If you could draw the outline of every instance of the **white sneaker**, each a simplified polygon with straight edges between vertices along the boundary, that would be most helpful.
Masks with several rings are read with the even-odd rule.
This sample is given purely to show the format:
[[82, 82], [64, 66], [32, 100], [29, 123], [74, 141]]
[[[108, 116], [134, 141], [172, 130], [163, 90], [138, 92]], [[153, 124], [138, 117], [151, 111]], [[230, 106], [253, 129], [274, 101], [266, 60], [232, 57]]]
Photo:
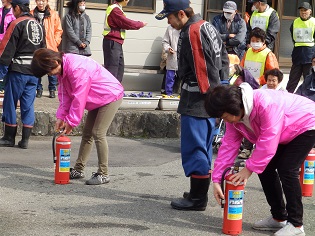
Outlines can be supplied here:
[[294, 227], [291, 223], [287, 223], [286, 226], [279, 230], [273, 235], [278, 236], [294, 236], [296, 235], [301, 236], [305, 236], [304, 227], [302, 226], [298, 228], [299, 227]]
[[270, 216], [268, 218], [261, 220], [253, 224], [255, 225], [251, 226], [255, 229], [259, 230], [263, 230], [267, 231], [269, 230], [271, 231], [275, 231], [280, 229], [286, 226], [287, 221], [284, 221], [280, 222], [272, 218], [274, 217]]

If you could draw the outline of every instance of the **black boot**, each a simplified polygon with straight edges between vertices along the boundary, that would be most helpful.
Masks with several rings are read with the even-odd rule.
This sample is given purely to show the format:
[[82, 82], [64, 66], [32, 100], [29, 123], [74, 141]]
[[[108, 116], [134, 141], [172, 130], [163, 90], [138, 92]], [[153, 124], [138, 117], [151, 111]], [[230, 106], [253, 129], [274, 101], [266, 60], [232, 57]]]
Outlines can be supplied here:
[[189, 194], [185, 193], [184, 194], [184, 198], [173, 200], [171, 203], [172, 208], [179, 210], [187, 210], [204, 211], [206, 208], [208, 200], [208, 191], [210, 182], [210, 178], [197, 178], [191, 177], [190, 180], [191, 188]]
[[31, 134], [32, 128], [26, 127], [23, 126], [22, 133], [22, 137], [21, 141], [18, 142], [18, 146], [23, 149], [27, 149], [28, 147], [28, 142]]
[[42, 96], [43, 90], [37, 90], [36, 96], [37, 98], [41, 98]]
[[49, 92], [49, 98], [55, 98], [55, 91], [51, 90]]
[[4, 134], [4, 135], [0, 140], [0, 147], [14, 147], [15, 143], [15, 138], [17, 131], [17, 126], [14, 127], [12, 126], [5, 125]]

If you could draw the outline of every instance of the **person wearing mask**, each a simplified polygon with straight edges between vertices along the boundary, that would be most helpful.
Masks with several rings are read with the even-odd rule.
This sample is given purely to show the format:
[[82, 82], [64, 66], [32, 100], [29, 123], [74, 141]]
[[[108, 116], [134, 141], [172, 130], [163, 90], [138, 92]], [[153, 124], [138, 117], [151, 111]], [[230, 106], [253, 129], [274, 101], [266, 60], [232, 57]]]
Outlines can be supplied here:
[[92, 31], [91, 21], [85, 10], [85, 0], [72, 0], [67, 3], [69, 10], [65, 17], [64, 31], [66, 36], [65, 38], [66, 42], [65, 45], [64, 52], [77, 54], [85, 56], [91, 56], [90, 41], [91, 43]]
[[[14, 20], [16, 19], [13, 13], [12, 9], [11, 0], [2, 0], [2, 6], [0, 9], [0, 42], [1, 42], [3, 38], [9, 23]], [[0, 93], [4, 93], [4, 78], [0, 78]]]
[[243, 137], [249, 139], [256, 147], [251, 156], [245, 163], [245, 167], [230, 177], [231, 184], [237, 186], [242, 182], [245, 186], [253, 172], [257, 173], [261, 183], [264, 194], [269, 205], [271, 215], [254, 223], [253, 228], [257, 230], [264, 230], [277, 231], [274, 236], [305, 236], [303, 224], [303, 208], [301, 187], [299, 177], [299, 170], [305, 159], [315, 143], [315, 102], [303, 97], [283, 91], [277, 91], [273, 89], [259, 89], [253, 90], [248, 83], [242, 83], [239, 87], [233, 86], [218, 86], [208, 91], [205, 104], [207, 113], [212, 117], [222, 118], [226, 124], [226, 131], [215, 162], [213, 172], [213, 194], [219, 205], [224, 197], [220, 184], [222, 175], [225, 169], [233, 165]]
[[161, 20], [167, 17], [169, 24], [176, 29], [181, 31], [178, 43], [178, 76], [182, 84], [179, 104], [177, 112], [181, 114], [181, 153], [182, 163], [186, 177], [190, 177], [190, 191], [184, 193], [182, 198], [176, 199], [171, 202], [171, 207], [178, 210], [193, 210], [202, 211], [206, 209], [208, 201], [208, 193], [211, 176], [210, 172], [212, 159], [212, 144], [215, 127], [215, 119], [209, 117], [205, 110], [204, 104], [205, 94], [209, 87], [215, 87], [220, 85], [220, 80], [227, 80], [229, 73], [229, 61], [225, 46], [219, 34], [212, 24], [203, 20], [200, 14], [195, 14], [193, 8], [190, 7], [190, 0], [164, 0], [164, 7], [163, 11], [156, 15], [156, 19]]
[[247, 30], [245, 21], [242, 19], [241, 15], [237, 13], [237, 6], [235, 2], [231, 1], [227, 1], [223, 7], [223, 14], [218, 15], [214, 17], [212, 22], [213, 26], [217, 29], [220, 34], [221, 38], [225, 44], [228, 54], [236, 54], [241, 60], [243, 56], [246, 48], [246, 32]]
[[42, 27], [30, 13], [29, 4], [29, 0], [12, 0], [13, 13], [17, 20], [11, 22], [0, 45], [0, 78], [7, 77], [5, 85], [5, 91], [3, 103], [3, 109], [2, 120], [4, 123], [4, 135], [0, 140], [0, 147], [14, 147], [17, 130], [17, 116], [16, 111], [18, 100], [20, 103], [21, 121], [23, 125], [22, 132], [22, 140], [18, 142], [18, 146], [23, 149], [27, 149], [32, 128], [35, 120], [34, 103], [38, 79], [31, 70], [31, 61], [35, 50], [45, 47], [44, 31]]
[[146, 22], [139, 21], [135, 21], [127, 18], [122, 8], [128, 5], [129, 0], [117, 0], [106, 9], [104, 24], [103, 37], [103, 46], [104, 66], [117, 80], [121, 82], [123, 78], [124, 70], [124, 58], [122, 46], [123, 45], [126, 33], [125, 30], [137, 30], [147, 25]]
[[291, 35], [294, 45], [292, 53], [292, 65], [289, 76], [289, 80], [287, 84], [286, 88], [288, 92], [293, 93], [297, 87], [301, 77], [303, 74], [304, 80], [308, 74], [309, 75], [311, 71], [312, 61], [312, 57], [315, 52], [315, 19], [312, 15], [312, 9], [311, 5], [307, 2], [303, 2], [298, 6], [300, 17], [295, 19], [290, 28]]
[[109, 183], [110, 179], [108, 169], [108, 145], [106, 137], [107, 131], [122, 101], [124, 91], [122, 85], [101, 65], [89, 57], [68, 53], [58, 52], [48, 49], [40, 49], [35, 51], [31, 66], [33, 73], [39, 77], [48, 74], [56, 75], [58, 79], [59, 89], [58, 97], [60, 102], [56, 115], [57, 120], [55, 126], [55, 130], [63, 131], [62, 134], [70, 134], [73, 128], [79, 125], [84, 115], [84, 109], [88, 110], [84, 126], [77, 160], [75, 165], [70, 172], [70, 178], [73, 179], [85, 178], [84, 169], [90, 156], [92, 146], [94, 141], [97, 151], [98, 159], [98, 169], [86, 183], [88, 185], [99, 185]]
[[[51, 9], [48, 3], [48, 0], [35, 0], [37, 6], [30, 12], [35, 18], [43, 27], [45, 30], [45, 36], [46, 44], [47, 48], [51, 49], [58, 52], [58, 47], [61, 42], [61, 37], [63, 32], [59, 16], [57, 12]], [[55, 94], [57, 81], [56, 77], [48, 75], [48, 80], [49, 84], [48, 86], [49, 94], [49, 98], [55, 98]], [[41, 82], [43, 78], [39, 78], [38, 82], [37, 89], [36, 97], [38, 98], [42, 97], [43, 87]]]
[[272, 52], [274, 49], [274, 47], [277, 34], [279, 32], [280, 28], [280, 22], [279, 17], [276, 11], [271, 7], [267, 4], [267, 0], [249, 0], [249, 3], [253, 3], [252, 11], [253, 9], [253, 11], [249, 21], [247, 33], [247, 43], [251, 42], [250, 41], [249, 35], [252, 30], [257, 27], [265, 31], [266, 33], [266, 45]]

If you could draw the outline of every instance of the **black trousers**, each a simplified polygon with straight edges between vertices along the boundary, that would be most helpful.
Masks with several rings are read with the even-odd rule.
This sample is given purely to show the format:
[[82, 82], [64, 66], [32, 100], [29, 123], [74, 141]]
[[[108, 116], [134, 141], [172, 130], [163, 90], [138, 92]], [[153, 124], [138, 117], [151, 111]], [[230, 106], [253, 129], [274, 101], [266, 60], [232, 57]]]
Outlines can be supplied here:
[[[278, 220], [287, 220], [296, 227], [303, 225], [303, 209], [301, 188], [299, 178], [299, 169], [315, 143], [315, 130], [311, 130], [303, 133], [298, 136], [289, 143], [285, 145], [279, 145], [275, 155], [267, 166], [263, 173], [258, 175], [262, 185], [267, 201], [271, 208], [272, 217]], [[283, 197], [283, 192], [286, 199], [286, 206]]]
[[302, 75], [302, 73], [305, 80], [305, 77], [311, 73], [311, 68], [312, 64], [311, 63], [307, 63], [309, 64], [292, 65], [289, 76], [289, 80], [287, 84], [286, 88], [288, 92], [293, 93], [295, 90], [299, 82]]
[[121, 82], [123, 78], [124, 72], [124, 57], [123, 52], [122, 45], [112, 40], [109, 40], [105, 38], [103, 38], [103, 50], [104, 62], [104, 66], [117, 80]]

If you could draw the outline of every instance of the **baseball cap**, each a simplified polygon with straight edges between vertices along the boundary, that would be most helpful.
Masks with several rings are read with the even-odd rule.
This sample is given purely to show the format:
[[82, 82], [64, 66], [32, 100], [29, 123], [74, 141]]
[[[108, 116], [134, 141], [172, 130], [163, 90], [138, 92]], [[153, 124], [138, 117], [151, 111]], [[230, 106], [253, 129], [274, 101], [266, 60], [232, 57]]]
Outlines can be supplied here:
[[308, 2], [303, 2], [299, 5], [298, 9], [304, 8], [308, 10], [313, 8], [311, 6]]
[[190, 2], [190, 0], [163, 0], [164, 5], [164, 9], [157, 15], [155, 17], [157, 20], [161, 20], [168, 16], [171, 13], [186, 9], [187, 8], [189, 8]]
[[247, 2], [251, 3], [260, 2], [267, 3], [267, 0], [250, 0]]
[[223, 12], [233, 13], [237, 10], [237, 6], [235, 2], [231, 1], [227, 1], [224, 5], [223, 8]]
[[14, 5], [27, 5], [27, 7], [30, 3], [30, 0], [12, 0], [11, 4]]

